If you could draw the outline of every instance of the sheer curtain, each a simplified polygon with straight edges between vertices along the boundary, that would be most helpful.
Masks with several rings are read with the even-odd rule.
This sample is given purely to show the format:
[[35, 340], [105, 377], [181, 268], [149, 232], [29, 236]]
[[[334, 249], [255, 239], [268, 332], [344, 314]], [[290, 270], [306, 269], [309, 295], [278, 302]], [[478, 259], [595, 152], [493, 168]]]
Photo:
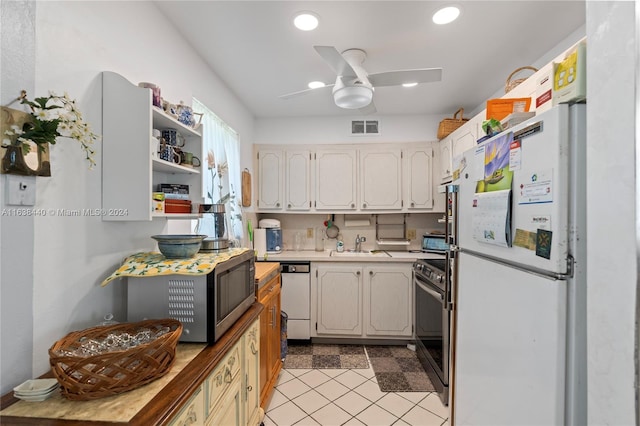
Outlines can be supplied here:
[[202, 113], [203, 133], [203, 195], [205, 203], [225, 203], [227, 235], [234, 246], [240, 246], [243, 238], [242, 212], [238, 192], [241, 187], [241, 178], [239, 144], [238, 134], [203, 104], [194, 98], [193, 103], [193, 112]]

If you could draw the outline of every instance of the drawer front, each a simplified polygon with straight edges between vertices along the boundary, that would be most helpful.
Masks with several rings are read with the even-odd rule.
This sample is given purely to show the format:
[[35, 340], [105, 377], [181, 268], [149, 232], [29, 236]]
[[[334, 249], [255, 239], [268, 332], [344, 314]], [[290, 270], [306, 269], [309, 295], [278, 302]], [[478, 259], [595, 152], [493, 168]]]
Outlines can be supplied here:
[[204, 425], [205, 423], [204, 396], [203, 387], [201, 386], [196, 393], [189, 401], [177, 417], [170, 422], [170, 426], [191, 426]]
[[263, 304], [264, 304], [263, 300], [271, 295], [277, 291], [280, 287], [280, 275], [279, 275], [259, 289], [257, 296], [258, 301]]
[[241, 341], [234, 346], [218, 365], [210, 376], [206, 379], [207, 395], [207, 413], [210, 413], [212, 408], [220, 399], [228, 388], [231, 383], [238, 375], [240, 371], [242, 359], [241, 358]]

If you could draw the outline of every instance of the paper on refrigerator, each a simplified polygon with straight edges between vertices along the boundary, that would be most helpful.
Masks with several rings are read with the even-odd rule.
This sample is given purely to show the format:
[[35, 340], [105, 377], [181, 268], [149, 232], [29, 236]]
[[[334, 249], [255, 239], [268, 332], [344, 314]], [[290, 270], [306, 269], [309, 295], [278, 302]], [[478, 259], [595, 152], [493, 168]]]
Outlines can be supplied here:
[[510, 247], [512, 242], [511, 233], [511, 190], [502, 190], [475, 194], [472, 202], [472, 222], [473, 238], [477, 241], [504, 247]]

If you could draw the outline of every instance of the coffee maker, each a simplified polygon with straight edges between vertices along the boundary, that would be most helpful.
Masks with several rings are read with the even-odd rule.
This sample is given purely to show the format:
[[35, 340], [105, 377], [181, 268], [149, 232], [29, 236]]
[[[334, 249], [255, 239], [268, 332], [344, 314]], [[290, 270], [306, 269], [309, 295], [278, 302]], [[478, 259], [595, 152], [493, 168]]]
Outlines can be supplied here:
[[280, 221], [275, 219], [263, 219], [259, 221], [259, 227], [265, 229], [266, 237], [266, 253], [282, 253], [282, 231], [280, 225]]

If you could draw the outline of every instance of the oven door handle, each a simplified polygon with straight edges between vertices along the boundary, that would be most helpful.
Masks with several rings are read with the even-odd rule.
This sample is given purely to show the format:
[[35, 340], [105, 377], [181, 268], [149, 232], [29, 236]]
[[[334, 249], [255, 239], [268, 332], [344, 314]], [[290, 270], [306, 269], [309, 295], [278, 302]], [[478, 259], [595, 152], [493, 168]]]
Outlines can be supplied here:
[[415, 279], [416, 284], [423, 290], [432, 296], [440, 300], [440, 301], [444, 301], [444, 295], [431, 289], [427, 287], [423, 284], [417, 279]]

